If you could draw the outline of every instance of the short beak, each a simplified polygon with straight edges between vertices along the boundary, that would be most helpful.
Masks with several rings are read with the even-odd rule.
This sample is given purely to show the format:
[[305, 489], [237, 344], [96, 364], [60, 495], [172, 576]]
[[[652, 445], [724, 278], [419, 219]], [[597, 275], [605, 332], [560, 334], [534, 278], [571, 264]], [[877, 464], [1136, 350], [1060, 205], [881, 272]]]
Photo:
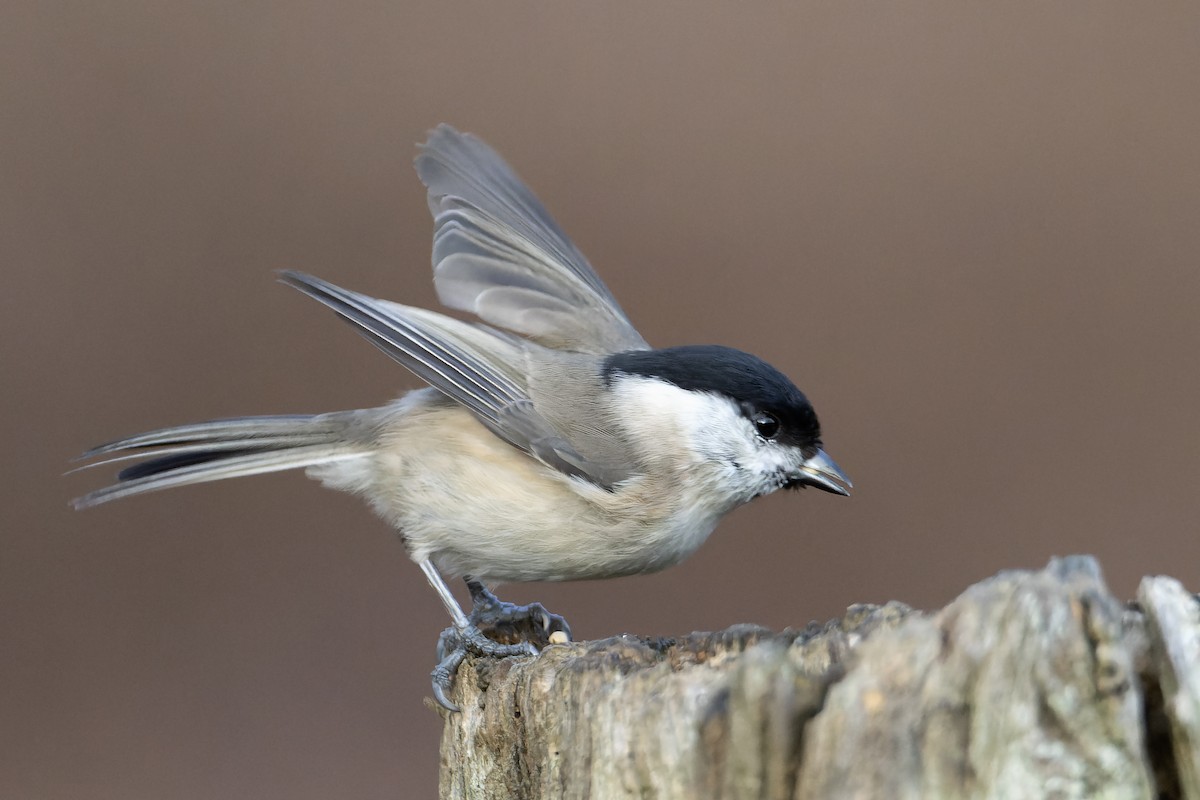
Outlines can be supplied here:
[[853, 488], [852, 482], [823, 450], [819, 450], [816, 454], [801, 464], [799, 473], [794, 481], [798, 484], [812, 486], [821, 490], [849, 497], [849, 489]]

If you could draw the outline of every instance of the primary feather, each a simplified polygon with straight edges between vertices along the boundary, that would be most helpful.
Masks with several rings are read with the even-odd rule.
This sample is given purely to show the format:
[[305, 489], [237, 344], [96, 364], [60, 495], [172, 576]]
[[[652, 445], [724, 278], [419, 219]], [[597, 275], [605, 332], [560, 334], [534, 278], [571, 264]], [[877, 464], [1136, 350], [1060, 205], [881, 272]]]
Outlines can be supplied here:
[[[281, 273], [281, 280], [331, 308], [383, 352], [468, 409], [496, 435], [521, 450], [568, 475], [580, 477], [607, 488], [629, 476], [629, 469], [617, 469], [620, 459], [590, 460], [570, 441], [566, 432], [544, 415], [529, 388], [527, 373], [532, 363], [556, 362], [545, 349], [433, 312], [365, 296], [301, 273], [289, 271]], [[595, 369], [587, 388], [599, 388]]]
[[434, 279], [440, 300], [448, 307], [469, 312], [494, 325], [520, 333], [548, 347], [597, 354], [648, 348], [600, 277], [505, 161], [480, 139], [443, 124], [431, 132], [416, 161], [417, 172], [428, 188], [428, 201], [435, 223], [433, 255]]

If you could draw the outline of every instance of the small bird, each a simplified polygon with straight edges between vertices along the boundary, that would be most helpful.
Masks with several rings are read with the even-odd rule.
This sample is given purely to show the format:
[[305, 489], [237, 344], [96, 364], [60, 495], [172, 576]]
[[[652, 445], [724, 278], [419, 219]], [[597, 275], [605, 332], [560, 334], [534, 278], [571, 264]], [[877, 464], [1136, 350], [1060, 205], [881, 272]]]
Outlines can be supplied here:
[[[81, 455], [95, 466], [142, 458], [119, 471], [116, 483], [74, 500], [76, 509], [171, 487], [298, 468], [327, 486], [361, 495], [395, 530], [450, 614], [451, 626], [440, 637], [432, 691], [443, 708], [459, 710], [449, 697], [457, 667], [469, 653], [498, 657], [538, 653], [538, 645], [570, 639], [569, 626], [537, 604], [519, 606], [499, 601], [486, 585], [507, 582], [596, 579], [654, 572], [681, 562], [704, 542], [722, 517], [740, 505], [780, 489], [808, 486], [846, 496], [852, 483], [823, 449], [818, 418], [806, 396], [782, 373], [754, 355], [714, 344], [652, 349], [638, 333], [598, 275], [507, 163], [483, 141], [443, 124], [432, 131], [414, 161], [434, 219], [433, 272], [438, 297], [445, 306], [477, 315], [479, 324], [363, 295], [299, 272], [282, 271], [280, 281], [325, 304], [379, 349], [429, 384], [382, 407], [312, 415], [259, 416], [217, 420], [151, 431], [98, 446]], [[473, 603], [466, 615], [447, 587], [445, 576], [465, 577]]]

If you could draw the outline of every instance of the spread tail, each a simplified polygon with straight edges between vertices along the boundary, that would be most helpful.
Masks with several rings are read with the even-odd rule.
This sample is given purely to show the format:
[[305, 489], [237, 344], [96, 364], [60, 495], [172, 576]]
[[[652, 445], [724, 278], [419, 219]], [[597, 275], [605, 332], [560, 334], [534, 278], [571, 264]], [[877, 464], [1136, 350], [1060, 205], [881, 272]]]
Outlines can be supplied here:
[[119, 471], [116, 483], [71, 501], [77, 510], [125, 497], [178, 486], [319, 465], [363, 456], [371, 451], [361, 438], [349, 436], [354, 412], [317, 415], [265, 416], [224, 419], [155, 430], [101, 445], [81, 454], [80, 459], [99, 459], [81, 468], [87, 468], [129, 461], [135, 462]]

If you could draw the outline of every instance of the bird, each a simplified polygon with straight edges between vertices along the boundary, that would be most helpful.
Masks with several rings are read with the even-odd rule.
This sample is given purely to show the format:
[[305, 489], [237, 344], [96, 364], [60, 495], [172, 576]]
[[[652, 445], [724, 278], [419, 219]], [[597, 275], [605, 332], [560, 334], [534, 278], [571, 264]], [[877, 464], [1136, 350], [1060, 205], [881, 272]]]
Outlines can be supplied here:
[[[524, 607], [500, 601], [489, 587], [506, 582], [584, 580], [652, 573], [677, 564], [698, 550], [727, 512], [776, 490], [808, 487], [847, 496], [853, 484], [823, 448], [820, 424], [811, 402], [784, 373], [752, 354], [717, 344], [652, 348], [639, 334], [607, 286], [514, 170], [484, 140], [442, 124], [431, 131], [414, 160], [434, 222], [432, 261], [435, 290], [444, 307], [476, 316], [472, 321], [367, 296], [297, 271], [280, 271], [279, 280], [331, 309], [370, 343], [428, 384], [381, 407], [310, 415], [248, 416], [163, 428], [101, 444], [80, 455], [88, 467], [121, 464], [115, 482], [72, 501], [79, 510], [155, 490], [299, 468], [326, 486], [361, 496], [395, 531], [449, 613], [450, 626], [440, 635], [432, 681], [435, 700], [450, 712], [460, 710], [450, 697], [458, 667], [468, 655], [500, 657], [535, 654], [547, 645], [571, 639], [567, 621], [536, 603]], [[447, 577], [465, 579], [473, 607], [465, 613], [447, 586]]]

